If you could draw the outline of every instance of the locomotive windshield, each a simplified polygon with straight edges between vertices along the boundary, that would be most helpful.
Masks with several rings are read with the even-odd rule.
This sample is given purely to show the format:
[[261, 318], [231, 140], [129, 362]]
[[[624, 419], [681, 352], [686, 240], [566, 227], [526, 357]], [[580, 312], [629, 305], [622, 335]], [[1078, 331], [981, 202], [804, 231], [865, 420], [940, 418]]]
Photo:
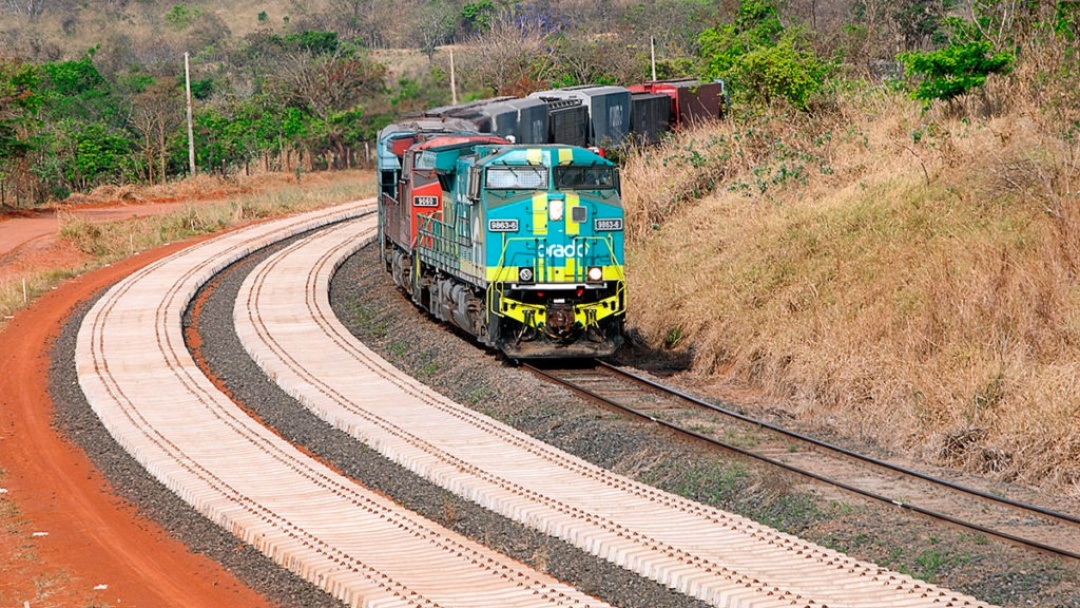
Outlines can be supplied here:
[[547, 169], [543, 167], [523, 166], [500, 166], [488, 168], [486, 174], [486, 187], [490, 189], [505, 189], [538, 190], [547, 188]]
[[615, 180], [615, 173], [613, 168], [608, 166], [596, 166], [592, 167], [582, 166], [567, 166], [554, 168], [555, 189], [607, 189], [614, 188]]

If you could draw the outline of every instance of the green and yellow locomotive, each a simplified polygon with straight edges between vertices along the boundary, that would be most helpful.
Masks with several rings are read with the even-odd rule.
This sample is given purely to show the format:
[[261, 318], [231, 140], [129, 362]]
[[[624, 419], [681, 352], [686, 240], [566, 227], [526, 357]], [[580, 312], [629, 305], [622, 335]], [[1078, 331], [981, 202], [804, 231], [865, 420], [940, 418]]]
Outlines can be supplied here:
[[586, 148], [561, 145], [516, 145], [498, 136], [455, 130], [448, 121], [427, 119], [386, 127], [379, 138], [380, 204], [380, 241], [386, 266], [396, 283], [420, 306], [439, 319], [453, 324], [513, 359], [608, 356], [621, 344], [625, 313], [624, 224], [616, 166]]

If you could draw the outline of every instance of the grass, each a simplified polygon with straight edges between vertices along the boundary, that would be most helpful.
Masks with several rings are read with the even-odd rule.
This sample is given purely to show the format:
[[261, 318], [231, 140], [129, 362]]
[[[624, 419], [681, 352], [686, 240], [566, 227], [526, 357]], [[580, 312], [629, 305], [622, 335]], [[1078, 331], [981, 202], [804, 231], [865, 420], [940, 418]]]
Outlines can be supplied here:
[[138, 252], [196, 236], [215, 233], [253, 221], [374, 196], [374, 178], [368, 173], [342, 172], [328, 175], [307, 175], [302, 181], [278, 181], [272, 176], [260, 184], [251, 184], [220, 198], [221, 184], [204, 176], [173, 186], [166, 192], [149, 188], [144, 193], [112, 192], [76, 198], [90, 204], [111, 196], [127, 200], [153, 202], [157, 197], [190, 199], [191, 203], [172, 213], [120, 221], [94, 222], [83, 220], [73, 214], [61, 215], [60, 237], [74, 244], [79, 250], [92, 256], [91, 263], [74, 267], [45, 268], [0, 282], [0, 331], [15, 312], [67, 279]]
[[726, 375], [766, 393], [797, 418], [936, 463], [1076, 494], [1080, 492], [1080, 432], [1072, 422], [1080, 408], [1080, 311], [1080, 144], [1058, 123], [1026, 104], [983, 116], [925, 113], [903, 94], [867, 87], [838, 94], [833, 108], [812, 118], [778, 111], [736, 119], [680, 135], [657, 153], [632, 154], [624, 171], [624, 196], [629, 228], [628, 270], [631, 323], [656, 348], [691, 350], [695, 375]]
[[56, 268], [31, 273], [25, 276], [0, 282], [0, 330], [4, 327], [5, 321], [11, 317], [15, 312], [23, 308], [46, 292], [65, 280], [77, 275], [82, 270], [77, 268]]

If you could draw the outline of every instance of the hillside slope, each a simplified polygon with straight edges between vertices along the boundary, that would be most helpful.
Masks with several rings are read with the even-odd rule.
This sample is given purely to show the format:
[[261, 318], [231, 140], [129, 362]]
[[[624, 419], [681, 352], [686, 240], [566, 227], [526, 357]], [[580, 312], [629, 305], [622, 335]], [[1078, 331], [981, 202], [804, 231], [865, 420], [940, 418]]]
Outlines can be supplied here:
[[922, 114], [918, 104], [881, 86], [837, 95], [836, 104], [811, 116], [795, 114], [742, 117], [689, 134], [658, 152], [633, 157], [625, 172], [627, 213], [637, 228], [629, 260], [632, 321], [648, 342], [693, 352], [693, 374], [766, 392], [777, 407], [808, 424], [832, 428], [883, 447], [1003, 479], [1018, 480], [1076, 494], [1080, 491], [1080, 431], [1075, 423], [1080, 407], [1080, 214], [1077, 193], [1080, 145], [1060, 134], [1060, 119], [1039, 111], [1036, 99], [990, 109], [984, 104], [1009, 97], [1003, 83], [966, 107], [942, 107]]

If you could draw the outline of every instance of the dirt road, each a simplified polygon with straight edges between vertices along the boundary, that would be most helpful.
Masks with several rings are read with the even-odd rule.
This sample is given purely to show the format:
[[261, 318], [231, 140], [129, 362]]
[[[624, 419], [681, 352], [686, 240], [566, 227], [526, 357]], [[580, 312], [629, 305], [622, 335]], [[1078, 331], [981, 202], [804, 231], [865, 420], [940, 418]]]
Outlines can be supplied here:
[[[176, 244], [137, 256], [67, 282], [25, 310], [17, 313], [0, 335], [0, 523], [0, 606], [71, 606], [101, 604], [120, 606], [268, 606], [267, 602], [210, 559], [192, 553], [155, 524], [139, 517], [132, 507], [112, 494], [83, 453], [62, 439], [51, 425], [52, 403], [47, 389], [51, 344], [73, 307], [127, 274], [186, 245]], [[61, 255], [76, 261], [83, 255], [56, 238], [58, 223], [55, 211], [0, 220], [0, 278], [32, 270], [46, 258], [53, 267]], [[80, 217], [113, 219], [167, 212], [177, 204], [79, 210]]]

